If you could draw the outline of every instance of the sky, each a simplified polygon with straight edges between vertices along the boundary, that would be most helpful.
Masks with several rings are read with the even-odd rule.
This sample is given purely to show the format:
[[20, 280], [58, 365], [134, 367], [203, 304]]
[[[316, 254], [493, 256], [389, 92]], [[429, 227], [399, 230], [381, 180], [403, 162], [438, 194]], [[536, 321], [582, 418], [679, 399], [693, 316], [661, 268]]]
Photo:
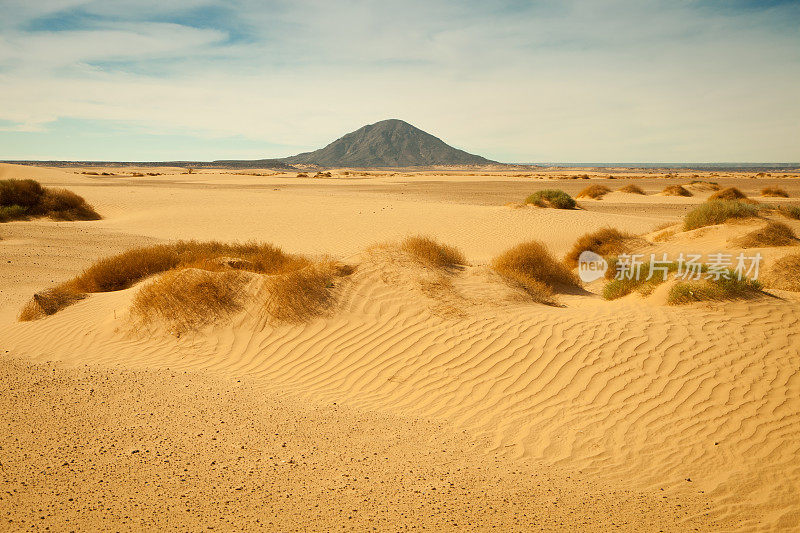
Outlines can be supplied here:
[[126, 161], [243, 159], [282, 157], [318, 148], [363, 125], [389, 118], [401, 118], [459, 148], [505, 162], [800, 162], [800, 0], [412, 0], [389, 2], [374, 0], [0, 0], [0, 159], [122, 160]]

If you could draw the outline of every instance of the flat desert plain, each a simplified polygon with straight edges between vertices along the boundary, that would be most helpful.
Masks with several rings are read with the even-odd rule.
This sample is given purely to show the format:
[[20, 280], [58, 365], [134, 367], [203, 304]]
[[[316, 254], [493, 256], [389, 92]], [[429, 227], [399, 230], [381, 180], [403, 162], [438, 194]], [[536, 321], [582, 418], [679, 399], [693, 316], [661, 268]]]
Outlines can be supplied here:
[[[521, 243], [536, 239], [560, 260], [584, 234], [609, 226], [634, 235], [640, 253], [761, 253], [763, 273], [782, 257], [798, 251], [793, 245], [740, 248], [740, 238], [768, 222], [756, 217], [685, 231], [683, 215], [704, 202], [713, 191], [691, 181], [713, 181], [775, 206], [800, 204], [800, 176], [674, 171], [542, 169], [528, 172], [384, 171], [333, 171], [330, 178], [304, 178], [266, 171], [108, 168], [75, 169], [1, 165], [0, 178], [29, 178], [82, 195], [104, 218], [93, 222], [62, 222], [40, 219], [0, 224], [0, 522], [3, 530], [153, 530], [158, 529], [373, 530], [727, 531], [798, 530], [800, 522], [800, 293], [771, 288], [751, 299], [668, 305], [665, 285], [607, 301], [602, 278], [544, 304], [529, 299], [492, 270], [492, 258]], [[285, 252], [338, 261], [351, 269], [335, 286], [335, 301], [323, 315], [292, 323], [266, 322], [253, 306], [193, 330], [132, 320], [132, 303], [151, 278], [123, 290], [95, 293], [47, 317], [21, 323], [16, 317], [33, 295], [77, 276], [96, 261], [134, 248], [187, 239], [273, 243]], [[467, 263], [453, 269], [430, 269], [396, 245], [410, 235], [426, 235], [462, 251]], [[530, 193], [555, 187], [575, 196], [587, 185], [604, 185], [613, 190], [600, 199], [578, 199], [579, 210], [562, 210], [521, 205]], [[667, 186], [681, 184], [693, 193], [687, 197], [658, 194]], [[787, 190], [789, 198], [759, 198], [767, 185]], [[800, 233], [800, 221], [770, 213], [769, 217]], [[618, 192], [633, 183], [647, 194]]]

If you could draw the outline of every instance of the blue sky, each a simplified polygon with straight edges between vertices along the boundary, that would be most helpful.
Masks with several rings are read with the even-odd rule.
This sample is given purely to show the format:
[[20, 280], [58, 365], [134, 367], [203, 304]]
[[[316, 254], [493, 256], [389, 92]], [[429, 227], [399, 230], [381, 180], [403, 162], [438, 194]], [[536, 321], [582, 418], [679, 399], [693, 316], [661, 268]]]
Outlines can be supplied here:
[[296, 0], [279, 1], [129, 0], [0, 0], [0, 159], [92, 159], [115, 160], [214, 159], [280, 157], [320, 147], [344, 133], [384, 118], [402, 118], [458, 147], [501, 161], [655, 162], [764, 161], [800, 161], [800, 1], [704, 0], [510, 0], [500, 1], [412, 0], [403, 2]]

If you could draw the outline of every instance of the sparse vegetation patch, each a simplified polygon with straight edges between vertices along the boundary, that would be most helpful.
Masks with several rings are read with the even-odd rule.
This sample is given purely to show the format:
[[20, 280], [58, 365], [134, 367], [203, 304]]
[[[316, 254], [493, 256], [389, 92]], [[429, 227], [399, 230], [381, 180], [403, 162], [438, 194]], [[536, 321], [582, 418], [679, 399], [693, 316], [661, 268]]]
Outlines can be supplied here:
[[576, 205], [575, 200], [564, 191], [555, 189], [545, 189], [534, 193], [526, 198], [525, 203], [535, 205], [539, 207], [547, 207], [561, 209], [574, 209]]

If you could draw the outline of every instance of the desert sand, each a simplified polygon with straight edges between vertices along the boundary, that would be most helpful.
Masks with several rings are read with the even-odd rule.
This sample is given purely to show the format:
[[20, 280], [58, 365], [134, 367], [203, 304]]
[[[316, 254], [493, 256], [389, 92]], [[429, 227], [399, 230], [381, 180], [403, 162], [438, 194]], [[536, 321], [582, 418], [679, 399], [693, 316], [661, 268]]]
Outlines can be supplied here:
[[[658, 195], [668, 185], [708, 178], [757, 198], [760, 188], [778, 184], [794, 197], [769, 201], [798, 205], [800, 181], [796, 176], [675, 172], [669, 177], [629, 170], [595, 172], [552, 170], [529, 173], [430, 171], [365, 172], [335, 171], [330, 179], [297, 178], [295, 174], [171, 169], [105, 169], [117, 176], [82, 175], [85, 170], [0, 165], [0, 178], [33, 178], [48, 186], [66, 187], [87, 199], [105, 218], [90, 222], [23, 221], [0, 224], [0, 399], [2, 403], [0, 521], [10, 528], [92, 529], [227, 528], [298, 530], [431, 528], [435, 529], [713, 531], [795, 530], [800, 523], [800, 294], [775, 290], [755, 300], [668, 307], [659, 293], [604, 301], [601, 282], [586, 285], [587, 293], [560, 296], [560, 308], [521, 301], [486, 266], [494, 256], [525, 240], [539, 239], [561, 258], [579, 236], [607, 225], [647, 237], [646, 253], [736, 251], [735, 238], [759, 225], [749, 221], [654, 237], [711, 194], [702, 190], [687, 198]], [[291, 252], [331, 256], [358, 267], [341, 292], [335, 313], [303, 324], [266, 326], [245, 313], [232, 321], [179, 337], [162, 330], [132, 327], [128, 308], [139, 287], [94, 295], [40, 321], [17, 322], [17, 315], [33, 293], [67, 280], [101, 258], [135, 247], [177, 239], [264, 240]], [[413, 234], [425, 234], [461, 249], [470, 263], [441, 286], [422, 268], [377, 246]], [[573, 195], [592, 182], [615, 189], [601, 200], [579, 200], [579, 211], [514, 206], [535, 190], [558, 187]], [[759, 248], [768, 263], [795, 249]], [[630, 182], [642, 187], [647, 196], [615, 192]], [[787, 224], [800, 234], [800, 221], [786, 220]]]

